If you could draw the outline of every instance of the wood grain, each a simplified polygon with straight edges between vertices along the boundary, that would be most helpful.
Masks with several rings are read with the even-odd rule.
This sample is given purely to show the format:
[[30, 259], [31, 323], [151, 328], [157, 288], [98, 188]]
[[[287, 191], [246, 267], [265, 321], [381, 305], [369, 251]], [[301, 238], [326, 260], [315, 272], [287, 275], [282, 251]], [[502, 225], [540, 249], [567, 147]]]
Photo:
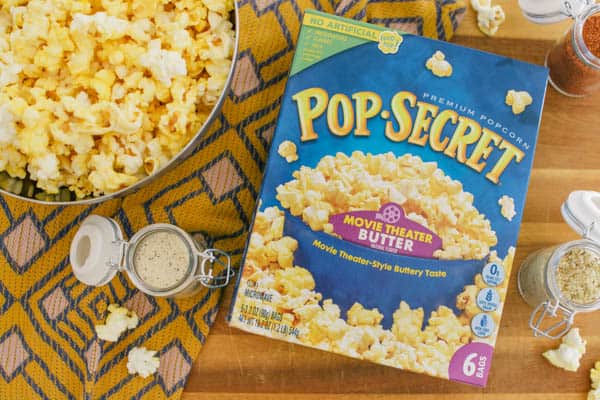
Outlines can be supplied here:
[[[531, 309], [521, 300], [516, 288], [516, 273], [513, 273], [488, 387], [481, 389], [402, 371], [265, 338], [229, 328], [225, 321], [226, 308], [230, 304], [232, 288], [227, 290], [219, 316], [193, 369], [182, 399], [319, 400], [436, 400], [441, 398], [451, 400], [584, 400], [589, 386], [588, 370], [595, 360], [600, 360], [600, 313], [579, 315], [576, 321], [588, 343], [588, 350], [579, 373], [564, 372], [549, 365], [539, 354], [556, 343], [533, 337], [527, 323]], [[566, 98], [549, 87], [547, 95], [536, 154], [518, 246], [514, 272], [528, 253], [537, 249], [577, 238], [561, 218], [559, 207], [571, 190], [600, 188], [600, 95], [579, 99]], [[521, 16], [516, 0], [499, 0], [508, 15], [496, 38], [485, 38], [477, 29], [473, 13], [469, 9], [454, 39], [455, 43], [512, 57], [537, 64], [543, 64], [546, 52], [567, 27], [569, 22], [543, 26], [530, 23]]]

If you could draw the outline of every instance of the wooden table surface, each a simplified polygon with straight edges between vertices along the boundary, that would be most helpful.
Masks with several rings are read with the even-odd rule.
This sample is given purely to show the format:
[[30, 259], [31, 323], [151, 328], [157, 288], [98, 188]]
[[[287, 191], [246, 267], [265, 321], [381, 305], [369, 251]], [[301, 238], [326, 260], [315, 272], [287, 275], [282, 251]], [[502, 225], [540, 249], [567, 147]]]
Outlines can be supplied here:
[[[579, 99], [567, 98], [548, 88], [536, 153], [508, 296], [487, 389], [482, 389], [377, 365], [254, 335], [230, 328], [225, 322], [226, 309], [231, 301], [232, 287], [227, 290], [219, 316], [193, 369], [183, 396], [184, 400], [215, 399], [302, 399], [306, 400], [357, 399], [458, 400], [476, 399], [503, 400], [585, 400], [589, 386], [588, 372], [595, 360], [600, 360], [600, 313], [576, 316], [576, 323], [589, 346], [578, 373], [567, 372], [551, 367], [540, 354], [557, 343], [534, 337], [528, 327], [528, 320], [531, 310], [521, 299], [516, 289], [516, 271], [526, 255], [539, 248], [575, 239], [577, 235], [562, 221], [559, 208], [570, 191], [581, 189], [600, 190], [600, 95]], [[477, 30], [474, 13], [469, 9], [452, 42], [543, 65], [545, 55], [555, 39], [568, 28], [568, 22], [555, 25], [535, 25], [522, 18], [516, 0], [495, 0], [505, 8], [507, 18], [495, 38], [486, 38]]]

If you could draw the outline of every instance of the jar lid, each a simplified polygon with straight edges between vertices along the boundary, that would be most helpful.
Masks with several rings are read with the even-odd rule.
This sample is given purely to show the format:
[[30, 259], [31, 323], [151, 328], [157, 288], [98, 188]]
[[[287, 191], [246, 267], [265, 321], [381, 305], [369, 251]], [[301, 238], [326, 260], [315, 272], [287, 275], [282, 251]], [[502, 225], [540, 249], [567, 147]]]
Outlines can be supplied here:
[[559, 22], [571, 17], [582, 14], [587, 7], [593, 4], [593, 0], [519, 0], [519, 5], [524, 16], [531, 21], [538, 24], [549, 24]]
[[599, 244], [600, 242], [600, 193], [593, 191], [573, 191], [568, 197], [561, 207], [561, 212], [564, 219], [571, 228], [580, 235]]
[[83, 222], [73, 238], [70, 248], [70, 261], [74, 275], [81, 282], [91, 286], [101, 286], [107, 284], [116, 274], [119, 270], [123, 259], [124, 248], [123, 233], [114, 219], [96, 215], [90, 215]]

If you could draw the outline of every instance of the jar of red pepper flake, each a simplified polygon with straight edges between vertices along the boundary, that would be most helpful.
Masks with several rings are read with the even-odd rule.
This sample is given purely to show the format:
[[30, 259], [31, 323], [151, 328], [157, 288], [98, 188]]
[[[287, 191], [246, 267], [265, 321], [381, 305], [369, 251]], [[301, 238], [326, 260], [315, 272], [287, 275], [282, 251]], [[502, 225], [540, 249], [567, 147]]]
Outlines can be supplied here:
[[572, 0], [568, 1], [552, 0], [520, 0], [519, 3], [524, 14], [527, 18], [537, 23], [553, 23], [570, 17], [574, 19], [574, 23], [566, 33], [562, 36], [548, 53], [546, 59], [546, 65], [550, 71], [550, 81], [554, 88], [564, 95], [580, 97], [600, 89], [600, 6], [591, 0]]

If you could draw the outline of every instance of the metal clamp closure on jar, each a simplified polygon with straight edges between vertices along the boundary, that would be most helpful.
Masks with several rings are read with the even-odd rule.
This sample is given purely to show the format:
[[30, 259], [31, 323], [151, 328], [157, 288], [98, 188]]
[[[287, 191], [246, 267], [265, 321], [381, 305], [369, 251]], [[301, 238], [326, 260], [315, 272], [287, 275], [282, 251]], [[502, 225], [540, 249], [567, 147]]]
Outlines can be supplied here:
[[[534, 332], [534, 337], [543, 336], [552, 339], [557, 339], [565, 335], [570, 329], [571, 329], [576, 312], [561, 305], [557, 299], [542, 302], [535, 308], [530, 317], [529, 325]], [[546, 317], [559, 318], [559, 321], [543, 329], [541, 327]]]
[[592, 0], [519, 0], [519, 5], [524, 16], [532, 22], [540, 24], [550, 24], [562, 21], [568, 18], [574, 18], [582, 13], [586, 9], [596, 3]]
[[[202, 261], [200, 265], [200, 274], [196, 275], [195, 279], [199, 280], [202, 285], [208, 288], [217, 288], [227, 286], [230, 280], [233, 276], [234, 272], [231, 268], [231, 258], [227, 253], [218, 249], [208, 249], [196, 253], [198, 257], [202, 258]], [[225, 274], [220, 274], [216, 276], [213, 275], [213, 267], [214, 263], [218, 263], [224, 268]], [[225, 257], [226, 263], [223, 262], [220, 257], [214, 255], [215, 253]], [[211, 263], [207, 270], [207, 263]]]
[[571, 0], [563, 2], [564, 12], [565, 15], [571, 18], [575, 18], [580, 15], [583, 10], [589, 7], [596, 2], [592, 0], [583, 0], [575, 1]]

